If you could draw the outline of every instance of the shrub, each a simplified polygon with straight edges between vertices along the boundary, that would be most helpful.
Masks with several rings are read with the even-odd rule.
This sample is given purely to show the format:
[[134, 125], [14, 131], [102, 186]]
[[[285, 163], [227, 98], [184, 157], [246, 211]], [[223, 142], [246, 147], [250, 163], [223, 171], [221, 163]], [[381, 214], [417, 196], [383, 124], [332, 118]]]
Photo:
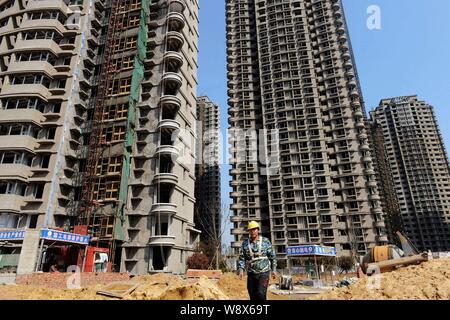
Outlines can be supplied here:
[[191, 256], [187, 259], [186, 264], [188, 269], [208, 269], [209, 267], [210, 262], [208, 258], [205, 254], [198, 252], [196, 252]]
[[337, 260], [338, 266], [341, 270], [341, 272], [347, 272], [351, 270], [354, 266], [354, 262], [352, 258], [353, 257], [345, 256], [340, 256], [342, 257], [338, 257], [338, 262]]

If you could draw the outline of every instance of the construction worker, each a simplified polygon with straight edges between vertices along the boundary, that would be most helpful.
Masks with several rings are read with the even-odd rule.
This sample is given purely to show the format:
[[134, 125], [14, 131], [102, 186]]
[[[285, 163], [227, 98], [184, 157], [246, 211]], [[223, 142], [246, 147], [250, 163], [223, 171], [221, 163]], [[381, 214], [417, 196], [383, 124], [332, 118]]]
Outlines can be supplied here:
[[267, 300], [267, 290], [269, 283], [270, 272], [275, 279], [276, 275], [276, 265], [277, 267], [276, 255], [271, 243], [268, 239], [259, 235], [260, 229], [260, 225], [255, 221], [251, 221], [247, 227], [250, 237], [243, 242], [240, 252], [239, 259], [239, 276], [242, 281], [244, 270], [247, 269], [247, 289], [251, 300]]

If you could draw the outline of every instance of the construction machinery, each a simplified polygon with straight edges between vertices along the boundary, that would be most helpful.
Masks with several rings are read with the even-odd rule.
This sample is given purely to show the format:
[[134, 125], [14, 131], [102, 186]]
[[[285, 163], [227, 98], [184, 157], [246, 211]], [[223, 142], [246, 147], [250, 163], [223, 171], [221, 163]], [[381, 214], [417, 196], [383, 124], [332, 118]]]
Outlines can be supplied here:
[[371, 248], [369, 252], [362, 258], [362, 262], [359, 270], [358, 271], [358, 275], [364, 274], [370, 276], [374, 274], [388, 272], [398, 268], [413, 264], [419, 264], [430, 259], [429, 254], [426, 252], [420, 253], [410, 240], [405, 236], [399, 232], [396, 233], [400, 241], [402, 249], [395, 245], [378, 246]]

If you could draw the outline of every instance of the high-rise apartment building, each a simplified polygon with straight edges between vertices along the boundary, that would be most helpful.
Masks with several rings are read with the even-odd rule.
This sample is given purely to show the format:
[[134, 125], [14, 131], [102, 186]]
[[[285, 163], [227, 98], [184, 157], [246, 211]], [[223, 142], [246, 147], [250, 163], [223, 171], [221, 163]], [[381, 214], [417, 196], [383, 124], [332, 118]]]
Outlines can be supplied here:
[[[43, 228], [59, 228], [80, 233], [87, 229], [91, 238], [90, 245], [108, 249], [113, 270], [139, 274], [160, 271], [184, 273], [186, 256], [191, 252], [198, 237], [198, 230], [194, 227], [195, 137], [198, 36], [198, 0], [165, 0], [161, 1], [135, 0], [94, 0], [38, 1], [9, 0], [0, 2], [0, 132], [0, 194], [1, 228], [15, 231], [25, 229], [25, 240], [31, 266], [47, 245], [39, 234], [27, 240], [27, 235]], [[39, 243], [41, 252], [34, 258]], [[16, 243], [20, 253], [21, 240]]]
[[401, 242], [397, 235], [397, 232], [404, 234], [404, 229], [399, 205], [397, 195], [395, 188], [394, 178], [390, 168], [385, 148], [385, 142], [383, 132], [381, 126], [375, 121], [368, 121], [366, 126], [370, 127], [370, 132], [369, 137], [371, 148], [371, 152], [374, 163], [374, 170], [376, 174], [376, 179], [379, 189], [381, 206], [383, 210], [383, 216], [385, 223], [389, 243], [396, 244], [401, 248]]
[[406, 234], [420, 250], [445, 251], [450, 250], [450, 175], [448, 158], [444, 144], [432, 106], [425, 102], [418, 100], [417, 96], [407, 96], [380, 100], [380, 105], [371, 112], [371, 122], [378, 127], [383, 137], [383, 145], [378, 147], [383, 149], [394, 180], [394, 187], [400, 209], [403, 226]]
[[226, 0], [229, 104], [230, 126], [235, 132], [231, 134], [231, 191], [234, 229], [230, 232], [236, 237], [231, 246], [238, 248], [247, 233], [245, 227], [249, 220], [261, 221], [262, 234], [271, 238], [280, 258], [285, 257], [286, 246], [302, 244], [321, 244], [335, 246], [339, 255], [362, 255], [371, 247], [387, 241], [366, 127], [364, 106], [341, 1], [334, 0]]
[[196, 200], [195, 209], [195, 220], [197, 228], [202, 231], [200, 238], [205, 243], [211, 242], [220, 245], [222, 232], [221, 215], [220, 161], [220, 110], [218, 105], [214, 103], [206, 96], [202, 96], [197, 99], [197, 117], [198, 121], [197, 130], [197, 146], [196, 183], [195, 196]]

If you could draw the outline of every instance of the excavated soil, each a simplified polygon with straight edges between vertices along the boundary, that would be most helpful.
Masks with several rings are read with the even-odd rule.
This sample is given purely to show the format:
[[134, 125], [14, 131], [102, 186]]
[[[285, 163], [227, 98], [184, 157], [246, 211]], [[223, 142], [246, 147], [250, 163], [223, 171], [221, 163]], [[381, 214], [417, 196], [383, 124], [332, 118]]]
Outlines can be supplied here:
[[444, 258], [429, 261], [418, 265], [412, 265], [379, 275], [379, 287], [376, 286], [377, 282], [376, 278], [370, 277], [363, 278], [348, 287], [340, 288], [335, 288], [330, 291], [310, 298], [316, 300], [450, 300], [450, 258]]
[[[104, 289], [106, 284], [111, 284], [116, 282], [119, 287], [123, 281], [140, 285], [130, 294], [124, 297], [128, 300], [248, 300], [245, 277], [242, 281], [235, 273], [226, 273], [218, 280], [211, 280], [205, 277], [195, 280], [186, 280], [179, 276], [164, 274], [130, 277], [126, 274], [82, 275], [82, 289], [67, 289], [61, 275], [55, 275], [47, 274], [30, 276], [19, 281], [18, 285], [0, 285], [0, 300], [106, 300], [117, 299], [97, 294], [97, 291]], [[433, 260], [417, 265], [401, 268], [395, 271], [380, 275], [380, 288], [374, 287], [375, 282], [373, 277], [361, 279], [348, 287], [333, 289], [325, 293], [309, 297], [309, 299], [328, 300], [384, 300], [388, 299], [399, 300], [450, 299], [450, 258]], [[276, 300], [303, 299], [307, 297], [278, 296], [268, 291], [268, 300]], [[270, 284], [277, 283], [279, 279], [271, 279]]]
[[[231, 299], [217, 286], [217, 281], [211, 280], [205, 277], [192, 281], [188, 281], [177, 276], [161, 274], [153, 275], [133, 277], [129, 282], [139, 284], [135, 291], [124, 298], [130, 300], [227, 300]], [[9, 285], [0, 286], [0, 300], [104, 300], [117, 299], [97, 294], [97, 291], [104, 289], [105, 285], [102, 280], [102, 283], [87, 286], [80, 289], [71, 289], [55, 288], [55, 286], [49, 286], [29, 284]], [[112, 289], [119, 289], [115, 287]]]

